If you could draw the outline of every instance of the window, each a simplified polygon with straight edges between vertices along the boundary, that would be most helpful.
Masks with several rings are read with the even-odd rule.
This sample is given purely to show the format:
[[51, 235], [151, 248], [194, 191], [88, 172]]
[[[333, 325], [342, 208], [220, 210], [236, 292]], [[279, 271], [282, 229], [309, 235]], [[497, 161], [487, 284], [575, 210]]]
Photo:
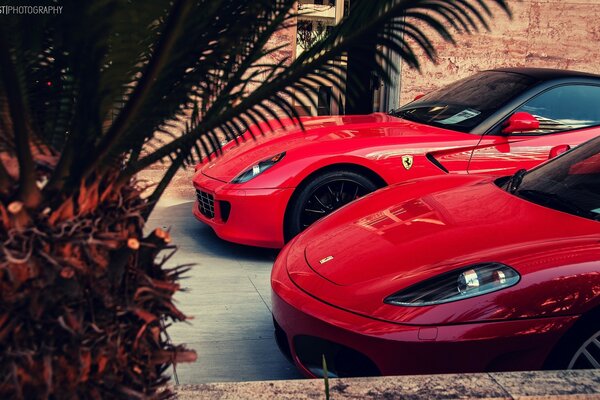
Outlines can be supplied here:
[[499, 71], [485, 71], [451, 84], [428, 94], [418, 100], [412, 102], [397, 110], [392, 112], [392, 115], [412, 121], [464, 132], [469, 132], [510, 100], [537, 83], [535, 79], [525, 75]]
[[539, 130], [528, 133], [540, 134], [544, 134], [584, 128], [593, 126], [600, 125], [600, 86], [582, 85], [566, 85], [551, 89], [539, 95], [528, 102], [515, 112], [523, 111], [531, 114], [537, 118], [540, 122], [540, 126]]
[[595, 220], [600, 221], [600, 136], [553, 160], [534, 169], [524, 175], [515, 192], [516, 195], [541, 205]]

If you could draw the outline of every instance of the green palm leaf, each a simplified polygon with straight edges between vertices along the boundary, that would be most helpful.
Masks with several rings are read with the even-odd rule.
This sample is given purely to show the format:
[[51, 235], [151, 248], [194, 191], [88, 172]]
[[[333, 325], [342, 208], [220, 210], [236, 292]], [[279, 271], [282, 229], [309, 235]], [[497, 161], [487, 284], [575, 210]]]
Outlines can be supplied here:
[[[155, 163], [168, 161], [172, 167], [167, 174], [204, 157], [219, 154], [222, 140], [243, 140], [280, 124], [281, 118], [299, 120], [293, 101], [301, 95], [314, 102], [317, 86], [325, 84], [352, 95], [358, 86], [346, 81], [344, 61], [347, 53], [362, 46], [366, 37], [373, 41], [383, 65], [364, 64], [386, 81], [388, 56], [383, 47], [399, 54], [411, 67], [419, 68], [418, 49], [429, 59], [436, 58], [431, 33], [451, 42], [454, 35], [487, 27], [492, 3], [509, 12], [505, 0], [398, 0], [360, 1], [353, 12], [312, 47], [294, 60], [273, 61], [272, 55], [282, 49], [268, 46], [273, 34], [295, 22], [294, 0], [157, 0], [139, 7], [126, 0], [104, 0], [89, 2], [65, 1], [61, 16], [40, 16], [33, 28], [29, 16], [8, 16], [1, 32], [6, 43], [5, 64], [17, 74], [15, 81], [5, 74], [0, 85], [0, 149], [22, 160], [20, 167], [26, 171], [29, 149], [14, 142], [15, 120], [28, 120], [28, 140], [60, 154], [59, 162], [43, 192], [44, 199], [64, 199], [77, 192], [82, 180], [116, 169], [121, 169], [119, 182], [124, 183], [141, 170]], [[10, 103], [18, 104], [19, 95], [23, 104], [18, 115], [7, 113]], [[31, 185], [18, 196], [24, 198], [36, 191]], [[30, 173], [20, 182], [35, 180]]]
[[[133, 173], [174, 153], [187, 152], [193, 142], [202, 137], [209, 137], [211, 144], [218, 143], [217, 138], [232, 132], [222, 127], [233, 121], [234, 133], [240, 135], [247, 130], [247, 121], [254, 123], [265, 122], [274, 115], [264, 111], [274, 105], [280, 113], [294, 119], [298, 117], [289, 99], [300, 93], [309, 98], [316, 94], [315, 83], [327, 84], [343, 91], [353, 89], [344, 87], [344, 68], [341, 60], [347, 51], [361, 44], [362, 38], [376, 33], [377, 44], [385, 46], [398, 53], [411, 67], [419, 68], [415, 47], [421, 48], [430, 59], [434, 59], [436, 54], [431, 40], [425, 32], [429, 28], [446, 40], [452, 41], [452, 33], [469, 32], [478, 29], [480, 25], [487, 28], [486, 17], [491, 13], [485, 1], [468, 2], [464, 1], [409, 1], [391, 0], [378, 2], [362, 2], [357, 10], [358, 17], [350, 16], [335, 28], [329, 35], [299, 57], [289, 66], [284, 68], [280, 65], [266, 65], [273, 73], [237, 105], [229, 108], [210, 107], [195, 129], [129, 166], [124, 176]], [[388, 81], [385, 67], [381, 66], [375, 73]], [[493, 1], [508, 12], [505, 1]], [[380, 49], [377, 55], [384, 59], [388, 56]], [[210, 150], [216, 154], [221, 148], [213, 145]]]

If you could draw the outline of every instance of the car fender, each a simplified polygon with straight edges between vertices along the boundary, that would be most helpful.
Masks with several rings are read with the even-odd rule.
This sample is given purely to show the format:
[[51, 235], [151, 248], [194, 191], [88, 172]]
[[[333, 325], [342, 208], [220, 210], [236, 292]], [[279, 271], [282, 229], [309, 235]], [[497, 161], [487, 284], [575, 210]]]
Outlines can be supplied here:
[[350, 154], [337, 154], [328, 156], [316, 155], [310, 155], [303, 157], [296, 157], [292, 154], [287, 154], [285, 164], [277, 165], [263, 175], [244, 184], [246, 189], [258, 188], [296, 188], [316, 173], [337, 167], [342, 168], [354, 168], [366, 170], [377, 177], [378, 183], [384, 186], [426, 176], [442, 175], [447, 174], [433, 163], [424, 155], [411, 155], [411, 164], [409, 168], [403, 166], [401, 159], [385, 164], [360, 155]]

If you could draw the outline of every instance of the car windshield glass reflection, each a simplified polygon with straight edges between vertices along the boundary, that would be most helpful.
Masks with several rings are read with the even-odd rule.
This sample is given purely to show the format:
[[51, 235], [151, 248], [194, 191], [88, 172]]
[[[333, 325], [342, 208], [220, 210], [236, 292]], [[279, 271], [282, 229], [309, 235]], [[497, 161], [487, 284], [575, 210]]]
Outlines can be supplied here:
[[392, 112], [392, 115], [416, 122], [455, 130], [463, 132], [469, 132], [493, 113], [516, 96], [534, 84], [537, 80], [528, 76], [509, 72], [491, 71], [486, 71], [456, 82], [426, 95], [418, 100], [414, 101], [399, 109]]
[[514, 192], [517, 196], [544, 206], [594, 220], [600, 221], [600, 137], [550, 162], [523, 175], [516, 186], [513, 178], [505, 185], [506, 189]]

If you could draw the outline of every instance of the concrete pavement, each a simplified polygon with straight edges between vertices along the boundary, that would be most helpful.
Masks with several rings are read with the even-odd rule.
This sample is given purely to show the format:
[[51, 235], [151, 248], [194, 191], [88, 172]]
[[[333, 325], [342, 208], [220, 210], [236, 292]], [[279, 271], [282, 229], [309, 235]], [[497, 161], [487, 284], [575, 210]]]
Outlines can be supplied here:
[[182, 284], [186, 291], [178, 293], [175, 298], [180, 309], [187, 315], [194, 318], [188, 323], [181, 323], [171, 326], [168, 331], [174, 343], [184, 343], [198, 353], [198, 361], [191, 364], [181, 364], [176, 367], [179, 384], [197, 384], [213, 382], [268, 380], [301, 378], [300, 374], [280, 353], [274, 340], [270, 303], [270, 271], [277, 252], [232, 244], [219, 239], [210, 228], [194, 219], [191, 212], [193, 201], [167, 198], [159, 203], [147, 224], [148, 231], [158, 227], [171, 228], [172, 241], [179, 249], [169, 262], [169, 266], [194, 263]]

